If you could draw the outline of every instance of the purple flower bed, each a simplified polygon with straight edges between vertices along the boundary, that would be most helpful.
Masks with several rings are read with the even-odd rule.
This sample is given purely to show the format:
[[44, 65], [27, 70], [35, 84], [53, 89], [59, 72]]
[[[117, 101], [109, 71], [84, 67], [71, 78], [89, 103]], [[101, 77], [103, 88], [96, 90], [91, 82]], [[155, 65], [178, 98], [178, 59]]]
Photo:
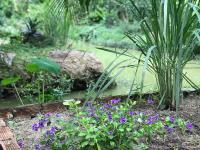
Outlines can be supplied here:
[[[148, 148], [149, 141], [150, 143], [154, 137], [158, 137], [163, 138], [168, 134], [173, 135], [176, 129], [184, 132], [188, 130], [191, 131], [193, 130], [193, 124], [182, 119], [176, 117], [172, 115], [168, 116], [162, 116], [154, 111], [150, 112], [145, 112], [133, 111], [134, 109], [133, 105], [126, 104], [121, 102], [121, 99], [114, 99], [107, 103], [96, 103], [88, 102], [85, 109], [82, 109], [76, 105], [70, 105], [70, 112], [73, 114], [72, 117], [66, 119], [66, 114], [53, 114], [49, 113], [42, 115], [38, 115], [38, 121], [32, 124], [32, 132], [36, 134], [41, 133], [33, 142], [33, 149], [37, 150], [50, 149], [92, 149], [99, 149], [97, 148], [112, 150], [119, 148], [122, 149], [131, 149], [135, 147], [142, 149]], [[155, 101], [147, 99], [147, 105], [153, 105]], [[23, 140], [19, 140], [18, 143], [22, 148], [25, 146]]]

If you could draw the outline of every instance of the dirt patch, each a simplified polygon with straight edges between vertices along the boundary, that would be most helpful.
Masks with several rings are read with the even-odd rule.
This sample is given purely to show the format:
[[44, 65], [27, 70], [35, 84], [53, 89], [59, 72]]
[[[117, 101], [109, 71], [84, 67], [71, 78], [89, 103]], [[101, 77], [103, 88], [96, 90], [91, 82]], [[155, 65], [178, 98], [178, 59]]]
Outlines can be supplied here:
[[[194, 127], [192, 131], [190, 131], [183, 133], [179, 130], [175, 130], [172, 134], [167, 135], [163, 138], [155, 136], [156, 137], [152, 137], [152, 142], [148, 145], [150, 150], [200, 150], [200, 109], [199, 111], [200, 105], [200, 96], [198, 95], [188, 95], [184, 100], [180, 108], [180, 111], [178, 112], [178, 116], [182, 118], [191, 122], [193, 122], [192, 123]], [[37, 136], [38, 132], [34, 133], [32, 130], [32, 125], [38, 121], [38, 119], [29, 117], [23, 118], [19, 117], [12, 120], [7, 121], [18, 139], [22, 139], [24, 142], [25, 148], [24, 146], [23, 150], [30, 150], [34, 149], [33, 146], [33, 141], [37, 140], [38, 134]], [[143, 105], [137, 106], [133, 111], [149, 113], [154, 112], [158, 113], [162, 116], [167, 115], [176, 115], [176, 112], [170, 111], [169, 110], [161, 111], [156, 110], [156, 106], [150, 106], [145, 104], [141, 104]], [[59, 112], [60, 113], [64, 116], [70, 116], [68, 112]], [[58, 112], [53, 114], [55, 116]]]
[[[200, 109], [199, 111], [200, 105], [200, 96], [198, 95], [189, 95], [188, 97], [184, 99], [179, 112], [178, 111], [178, 116], [180, 116], [180, 117], [190, 121], [193, 125], [194, 126], [194, 130], [186, 132], [187, 133], [182, 133], [179, 131], [177, 131], [172, 134], [167, 135], [164, 140], [162, 139], [154, 139], [149, 145], [149, 149], [152, 150], [178, 150], [176, 149], [185, 150], [200, 150]], [[158, 111], [159, 114], [169, 114], [174, 115], [177, 113], [170, 111]]]

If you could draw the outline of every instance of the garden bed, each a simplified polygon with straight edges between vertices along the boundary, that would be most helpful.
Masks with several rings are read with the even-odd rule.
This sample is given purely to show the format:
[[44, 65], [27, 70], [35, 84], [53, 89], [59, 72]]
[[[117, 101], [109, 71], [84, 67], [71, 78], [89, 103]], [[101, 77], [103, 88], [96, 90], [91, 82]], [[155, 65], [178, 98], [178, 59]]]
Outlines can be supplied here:
[[[180, 111], [178, 112], [178, 116], [186, 120], [190, 121], [193, 125], [193, 129], [187, 131], [183, 133], [179, 130], [174, 130], [172, 134], [167, 134], [164, 138], [160, 138], [160, 136], [153, 135], [152, 140], [148, 145], [148, 149], [153, 150], [158, 149], [169, 150], [173, 149], [190, 150], [199, 150], [200, 148], [200, 113], [199, 109], [200, 105], [200, 96], [191, 94], [186, 98], [185, 98], [183, 103], [180, 108]], [[38, 121], [38, 118], [33, 118], [29, 116], [30, 117], [19, 117], [15, 118], [12, 120], [8, 120], [8, 123], [11, 129], [12, 129], [16, 136], [24, 150], [30, 150], [34, 149], [34, 146], [33, 141], [37, 140], [36, 137], [42, 132], [36, 132], [38, 133], [33, 132], [32, 127], [32, 125]], [[164, 110], [166, 111], [157, 111], [156, 108], [156, 104], [152, 105], [147, 104], [145, 100], [143, 104], [143, 102], [135, 106], [133, 109], [134, 112], [138, 113], [142, 112], [146, 114], [153, 114], [158, 113], [161, 117], [166, 115], [171, 116], [175, 116], [176, 113], [172, 111]], [[67, 111], [61, 110], [63, 111], [52, 113], [51, 115], [55, 116], [59, 115], [63, 116], [66, 120], [72, 116], [70, 112], [66, 110]]]

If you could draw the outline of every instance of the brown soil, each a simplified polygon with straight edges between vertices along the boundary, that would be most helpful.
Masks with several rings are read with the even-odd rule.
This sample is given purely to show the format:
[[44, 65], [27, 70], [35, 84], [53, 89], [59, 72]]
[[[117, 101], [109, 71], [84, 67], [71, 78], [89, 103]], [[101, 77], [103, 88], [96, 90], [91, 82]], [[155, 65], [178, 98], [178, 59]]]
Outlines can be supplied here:
[[[178, 113], [178, 114], [180, 117], [190, 121], [194, 125], [194, 129], [191, 132], [189, 131], [185, 133], [180, 133], [182, 132], [177, 131], [170, 135], [166, 135], [168, 136], [164, 139], [166, 140], [160, 139], [154, 139], [150, 145], [149, 146], [149, 150], [200, 150], [200, 105], [200, 96], [198, 95], [189, 95], [188, 97], [183, 100], [180, 110]], [[175, 112], [169, 111], [159, 111], [159, 114], [175, 114]]]

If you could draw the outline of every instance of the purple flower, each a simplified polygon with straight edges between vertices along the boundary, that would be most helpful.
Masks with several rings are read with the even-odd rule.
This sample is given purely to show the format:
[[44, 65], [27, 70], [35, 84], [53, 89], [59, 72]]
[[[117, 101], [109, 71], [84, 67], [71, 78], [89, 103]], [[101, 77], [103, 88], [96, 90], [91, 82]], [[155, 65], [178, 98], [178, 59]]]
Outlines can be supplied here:
[[45, 116], [45, 118], [47, 118], [51, 117], [51, 113], [47, 113], [43, 116]]
[[175, 130], [167, 125], [164, 125], [164, 127], [169, 134], [173, 132]]
[[154, 115], [156, 116], [150, 116], [147, 121], [148, 122], [146, 123], [150, 125], [155, 123], [155, 120], [156, 122], [159, 118], [159, 114]]
[[113, 135], [113, 133], [114, 132], [110, 131], [109, 130], [108, 135]]
[[25, 145], [23, 140], [21, 139], [17, 141], [17, 145], [18, 144], [20, 148], [24, 148], [24, 144]]
[[149, 98], [148, 97], [147, 104], [151, 105], [155, 104], [154, 103], [153, 99]]
[[46, 136], [50, 135], [54, 135], [56, 132], [58, 128], [56, 127], [51, 127], [51, 129], [46, 131]]
[[129, 112], [130, 116], [136, 115], [135, 114], [135, 112], [131, 111]]
[[105, 110], [105, 108], [103, 107], [101, 107], [98, 109], [104, 112]]
[[32, 125], [32, 130], [34, 131], [38, 131], [39, 127], [38, 128], [38, 123], [37, 125], [36, 123]]
[[108, 112], [108, 120], [111, 121], [112, 121], [112, 113], [110, 112]]
[[38, 127], [39, 128], [43, 128], [46, 121], [43, 119], [41, 120], [39, 120]]
[[147, 124], [151, 125], [152, 123], [153, 125], [154, 121], [150, 119], [148, 119]]
[[62, 117], [62, 114], [58, 113], [54, 116], [56, 116], [58, 118]]
[[186, 128], [190, 130], [193, 129], [193, 124], [189, 122], [186, 124]]
[[42, 146], [38, 144], [36, 145], [35, 146], [35, 150], [41, 150]]
[[126, 118], [125, 117], [121, 117], [119, 121], [121, 121], [119, 122], [123, 124], [126, 123]]
[[90, 107], [91, 109], [92, 105], [92, 102], [88, 101], [88, 103], [87, 101], [85, 105], [87, 106], [85, 107]]
[[170, 116], [170, 122], [173, 123], [174, 123], [175, 119], [174, 116]]
[[112, 105], [110, 104], [106, 104], [108, 103], [104, 104], [104, 108], [108, 109], [112, 108]]
[[91, 108], [92, 109], [88, 109], [89, 115], [89, 117], [96, 117], [95, 109]]
[[52, 126], [50, 131], [52, 131], [50, 132], [54, 134], [57, 130], [58, 128], [54, 126], [53, 128]]
[[34, 139], [34, 142], [38, 142], [39, 140], [38, 136], [37, 138], [36, 136]]
[[111, 104], [117, 104], [122, 100], [119, 98], [115, 99], [113, 99], [111, 100]]

